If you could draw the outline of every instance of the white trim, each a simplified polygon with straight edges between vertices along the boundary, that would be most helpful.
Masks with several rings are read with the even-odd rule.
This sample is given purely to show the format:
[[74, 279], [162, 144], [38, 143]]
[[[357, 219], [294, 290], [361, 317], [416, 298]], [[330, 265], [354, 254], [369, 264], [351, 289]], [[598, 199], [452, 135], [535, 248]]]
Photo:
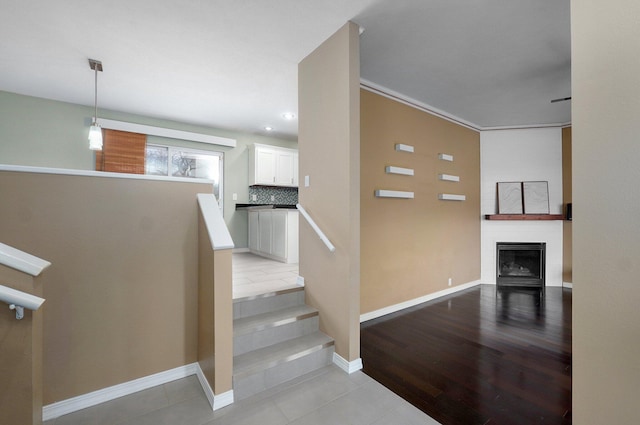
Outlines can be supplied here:
[[363, 367], [362, 359], [360, 358], [350, 362], [345, 359], [341, 356], [335, 352], [333, 354], [333, 363], [348, 374], [351, 374], [362, 369]]
[[360, 83], [361, 88], [420, 110], [422, 111], [462, 126], [479, 132], [481, 129], [473, 123], [467, 121], [441, 110], [384, 87], [367, 80], [361, 78]]
[[385, 171], [388, 174], [397, 174], [401, 175], [414, 176], [414, 169], [405, 168], [394, 166], [386, 166]]
[[445, 193], [437, 195], [439, 200], [452, 201], [463, 201], [467, 200], [465, 195], [453, 194], [448, 194]]
[[296, 283], [296, 285], [300, 287], [304, 287], [305, 285], [305, 280], [303, 276], [297, 276]]
[[213, 391], [200, 366], [197, 362], [196, 365], [196, 375], [209, 402], [211, 407], [214, 411], [227, 406], [233, 404], [234, 400], [234, 395], [233, 390], [231, 390], [216, 396]]
[[54, 419], [58, 417], [124, 396], [196, 374], [199, 367], [197, 363], [194, 363], [155, 374], [92, 392], [48, 405], [43, 407], [43, 421]]
[[379, 198], [392, 198], [413, 199], [414, 197], [414, 192], [396, 191], [392, 190], [388, 190], [378, 189], [380, 190], [375, 190], [374, 195]]
[[50, 262], [0, 242], [0, 264], [4, 265], [35, 277], [39, 275], [44, 269], [48, 268], [51, 264]]
[[483, 127], [475, 124], [432, 106], [414, 99], [410, 97], [382, 86], [361, 78], [360, 83], [361, 88], [370, 92], [378, 94], [382, 96], [446, 120], [478, 132], [484, 131], [503, 130], [522, 129], [545, 128], [554, 128], [558, 127], [563, 128], [571, 126], [571, 122], [560, 123], [542, 124], [517, 125], [513, 126], [499, 126]]
[[107, 172], [87, 170], [40, 167], [29, 166], [7, 165], [0, 164], [0, 171], [13, 172], [23, 172], [41, 174], [50, 174], [92, 177], [113, 178], [140, 180], [149, 180], [175, 182], [206, 184], [215, 184], [213, 180], [197, 178], [171, 177], [150, 175]]
[[453, 162], [454, 160], [454, 156], [449, 154], [441, 153], [438, 154], [438, 159], [446, 161]]
[[249, 253], [250, 251], [251, 250], [247, 247], [248, 248], [234, 248], [232, 251], [233, 254], [240, 253]]
[[198, 203], [207, 229], [212, 247], [214, 251], [219, 250], [232, 249], [234, 248], [234, 244], [219, 207], [213, 194], [201, 194], [197, 194]]
[[221, 137], [192, 132], [171, 129], [160, 127], [146, 125], [106, 119], [102, 118], [98, 118], [98, 123], [102, 128], [143, 134], [175, 139], [184, 140], [231, 147], [236, 147], [236, 140], [228, 138]]
[[488, 131], [511, 130], [531, 129], [550, 128], [562, 128], [571, 126], [571, 122], [566, 122], [564, 123], [537, 124], [524, 125], [508, 126], [479, 127], [481, 131]]
[[390, 306], [367, 313], [362, 314], [360, 317], [360, 323], [370, 320], [389, 314], [397, 312], [426, 302], [464, 290], [469, 289], [482, 283], [478, 280], [443, 290], [421, 297]]
[[562, 285], [562, 287], [565, 287], [571, 289], [573, 288], [573, 283], [571, 282], [563, 282]]

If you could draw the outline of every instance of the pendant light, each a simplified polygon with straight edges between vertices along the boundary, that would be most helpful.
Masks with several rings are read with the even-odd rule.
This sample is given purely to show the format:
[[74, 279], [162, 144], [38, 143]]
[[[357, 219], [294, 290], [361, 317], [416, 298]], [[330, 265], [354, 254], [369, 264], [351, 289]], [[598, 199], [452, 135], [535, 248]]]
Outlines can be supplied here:
[[92, 150], [102, 150], [103, 143], [102, 136], [102, 132], [101, 128], [97, 123], [97, 79], [98, 71], [102, 72], [103, 70], [102, 64], [100, 61], [89, 59], [89, 63], [90, 67], [95, 73], [95, 83], [94, 87], [95, 89], [94, 96], [94, 115], [92, 124], [89, 131], [89, 148]]

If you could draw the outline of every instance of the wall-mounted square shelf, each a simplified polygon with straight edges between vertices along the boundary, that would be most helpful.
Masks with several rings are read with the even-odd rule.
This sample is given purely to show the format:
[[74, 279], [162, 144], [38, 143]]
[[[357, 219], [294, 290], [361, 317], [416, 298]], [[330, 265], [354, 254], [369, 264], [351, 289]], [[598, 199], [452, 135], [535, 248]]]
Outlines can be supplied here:
[[443, 193], [438, 195], [439, 200], [454, 201], [463, 201], [467, 200], [465, 195], [453, 194], [445, 194]]
[[439, 174], [438, 176], [439, 180], [443, 181], [458, 182], [460, 181], [460, 177], [459, 176], [444, 174]]
[[563, 220], [564, 218], [562, 214], [488, 214], [484, 216], [486, 220], [519, 220], [523, 221], [528, 220], [542, 220], [546, 221], [557, 220]]
[[384, 169], [387, 174], [397, 174], [402, 175], [413, 176], [414, 174], [414, 170], [412, 169], [393, 166], [388, 166]]
[[375, 196], [381, 198], [393, 198], [410, 199], [414, 199], [414, 192], [399, 191], [389, 190], [375, 190]]
[[398, 151], [412, 153], [414, 152], [414, 147], [410, 145], [402, 144], [395, 144], [395, 150]]

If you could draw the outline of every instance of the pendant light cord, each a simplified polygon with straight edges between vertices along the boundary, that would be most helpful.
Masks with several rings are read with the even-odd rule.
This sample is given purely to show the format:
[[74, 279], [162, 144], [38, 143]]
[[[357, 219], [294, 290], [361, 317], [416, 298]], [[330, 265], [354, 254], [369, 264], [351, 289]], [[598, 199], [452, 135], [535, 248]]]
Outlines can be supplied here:
[[97, 63], [94, 67], [95, 76], [94, 91], [94, 125], [97, 125], [97, 92], [98, 94], [97, 87], [97, 82], [98, 68]]

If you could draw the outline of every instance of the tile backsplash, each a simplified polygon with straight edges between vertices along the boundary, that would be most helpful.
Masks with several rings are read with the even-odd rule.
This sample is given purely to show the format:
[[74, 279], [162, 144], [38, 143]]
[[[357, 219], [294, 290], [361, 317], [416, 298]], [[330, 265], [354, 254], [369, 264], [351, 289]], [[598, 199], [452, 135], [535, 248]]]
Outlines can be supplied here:
[[[298, 188], [262, 186], [249, 186], [249, 204], [265, 204], [288, 205], [294, 205], [298, 203]], [[256, 200], [253, 200], [253, 195], [256, 195]]]

